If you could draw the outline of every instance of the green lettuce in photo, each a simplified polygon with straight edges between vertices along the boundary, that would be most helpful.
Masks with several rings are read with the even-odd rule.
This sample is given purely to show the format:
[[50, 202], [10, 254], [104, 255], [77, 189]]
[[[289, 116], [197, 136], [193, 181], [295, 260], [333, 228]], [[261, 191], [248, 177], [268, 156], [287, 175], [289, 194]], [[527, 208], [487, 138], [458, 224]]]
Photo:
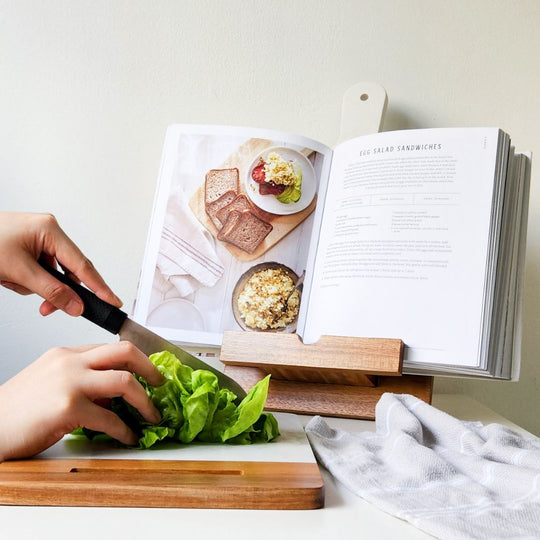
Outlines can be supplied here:
[[[270, 376], [263, 379], [256, 384], [238, 406], [234, 402], [236, 395], [228, 389], [220, 389], [216, 375], [207, 370], [194, 370], [190, 367], [182, 364], [174, 354], [166, 351], [152, 354], [149, 358], [167, 380], [160, 386], [151, 386], [142, 377], [137, 377], [151, 400], [161, 414], [162, 418], [159, 424], [150, 424], [130, 405], [121, 398], [113, 398], [111, 408], [135, 433], [139, 434], [138, 448], [149, 448], [161, 441], [171, 440], [183, 443], [189, 443], [193, 441], [240, 444], [251, 444], [257, 442], [269, 442], [279, 436], [278, 422], [272, 414], [263, 412], [267, 396]], [[93, 438], [97, 433], [83, 429], [84, 434], [89, 438]]]

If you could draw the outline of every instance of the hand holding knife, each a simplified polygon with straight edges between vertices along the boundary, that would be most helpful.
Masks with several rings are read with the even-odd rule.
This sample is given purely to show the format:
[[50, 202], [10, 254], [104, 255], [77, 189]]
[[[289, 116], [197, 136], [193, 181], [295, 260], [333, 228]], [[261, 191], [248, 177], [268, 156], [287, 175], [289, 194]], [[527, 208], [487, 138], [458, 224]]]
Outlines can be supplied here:
[[237, 397], [237, 405], [247, 394], [238, 383], [220, 371], [179, 347], [171, 343], [130, 319], [125, 312], [99, 298], [90, 290], [74, 281], [65, 274], [40, 261], [41, 266], [53, 276], [76, 292], [83, 302], [84, 306], [83, 317], [115, 335], [119, 335], [120, 339], [128, 341], [132, 343], [147, 356], [160, 351], [168, 351], [172, 353], [184, 364], [196, 369], [202, 369], [209, 370], [217, 376], [220, 387], [230, 389]]

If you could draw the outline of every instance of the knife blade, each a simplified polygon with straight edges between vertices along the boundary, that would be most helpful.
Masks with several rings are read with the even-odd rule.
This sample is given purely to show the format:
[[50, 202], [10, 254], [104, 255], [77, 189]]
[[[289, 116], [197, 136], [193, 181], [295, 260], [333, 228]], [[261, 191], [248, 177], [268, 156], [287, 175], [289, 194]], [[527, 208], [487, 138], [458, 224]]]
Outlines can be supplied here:
[[82, 316], [91, 322], [112, 333], [119, 336], [121, 340], [128, 340], [148, 356], [156, 352], [167, 351], [175, 355], [183, 364], [195, 369], [204, 369], [210, 371], [216, 375], [220, 388], [226, 388], [230, 390], [237, 396], [235, 403], [239, 403], [247, 394], [238, 383], [221, 371], [198, 358], [176, 345], [168, 341], [139, 324], [129, 318], [127, 314], [118, 308], [100, 299], [90, 290], [74, 281], [65, 274], [57, 270], [40, 260], [40, 265], [54, 277], [74, 290], [83, 301], [84, 309]]
[[246, 395], [244, 389], [235, 381], [227, 375], [181, 348], [175, 345], [127, 317], [119, 331], [120, 339], [126, 340], [131, 342], [145, 354], [148, 356], [154, 352], [167, 351], [175, 355], [184, 365], [188, 365], [195, 370], [200, 369], [208, 370], [216, 375], [220, 388], [226, 388], [232, 391], [237, 397], [237, 405]]

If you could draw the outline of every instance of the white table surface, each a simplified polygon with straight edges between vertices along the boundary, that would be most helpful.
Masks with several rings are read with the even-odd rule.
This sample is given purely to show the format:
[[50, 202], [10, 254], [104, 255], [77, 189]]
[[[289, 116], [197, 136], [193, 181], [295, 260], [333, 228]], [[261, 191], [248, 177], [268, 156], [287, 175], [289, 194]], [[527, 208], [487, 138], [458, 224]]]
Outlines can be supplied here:
[[[0, 537], [17, 539], [103, 539], [196, 538], [200, 540], [205, 538], [260, 540], [282, 538], [306, 539], [363, 538], [397, 538], [402, 539], [431, 537], [407, 523], [383, 512], [371, 504], [357, 497], [337, 482], [323, 469], [325, 485], [325, 505], [324, 509], [301, 511], [175, 509], [34, 507], [0, 506]], [[525, 431], [468, 396], [443, 394], [434, 396], [433, 405], [463, 420], [478, 420], [484, 423], [498, 422], [523, 432]], [[353, 431], [375, 430], [375, 422], [331, 418], [326, 420], [333, 426]], [[303, 424], [307, 423], [311, 417], [299, 416]]]

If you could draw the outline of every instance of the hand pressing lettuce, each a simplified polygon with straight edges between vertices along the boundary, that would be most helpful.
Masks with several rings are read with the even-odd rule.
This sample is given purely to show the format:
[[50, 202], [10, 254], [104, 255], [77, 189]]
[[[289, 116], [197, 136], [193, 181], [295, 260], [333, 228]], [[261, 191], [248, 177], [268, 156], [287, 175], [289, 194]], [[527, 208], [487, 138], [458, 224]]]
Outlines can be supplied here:
[[[250, 444], [256, 442], [268, 442], [279, 436], [279, 427], [273, 414], [263, 412], [268, 390], [270, 375], [263, 379], [256, 384], [238, 406], [234, 403], [236, 396], [229, 389], [219, 389], [217, 377], [211, 372], [206, 370], [196, 370], [184, 365], [171, 353], [165, 351], [149, 356], [152, 362], [164, 376], [167, 381], [160, 386], [149, 386], [142, 377], [137, 377], [151, 400], [161, 414], [162, 418], [159, 424], [150, 424], [130, 405], [121, 398], [113, 398], [111, 408], [134, 432], [139, 434], [139, 448], [149, 448], [159, 441], [170, 440], [186, 443], [194, 441], [242, 444]], [[93, 438], [97, 433], [83, 428], [83, 433], [89, 438]]]

